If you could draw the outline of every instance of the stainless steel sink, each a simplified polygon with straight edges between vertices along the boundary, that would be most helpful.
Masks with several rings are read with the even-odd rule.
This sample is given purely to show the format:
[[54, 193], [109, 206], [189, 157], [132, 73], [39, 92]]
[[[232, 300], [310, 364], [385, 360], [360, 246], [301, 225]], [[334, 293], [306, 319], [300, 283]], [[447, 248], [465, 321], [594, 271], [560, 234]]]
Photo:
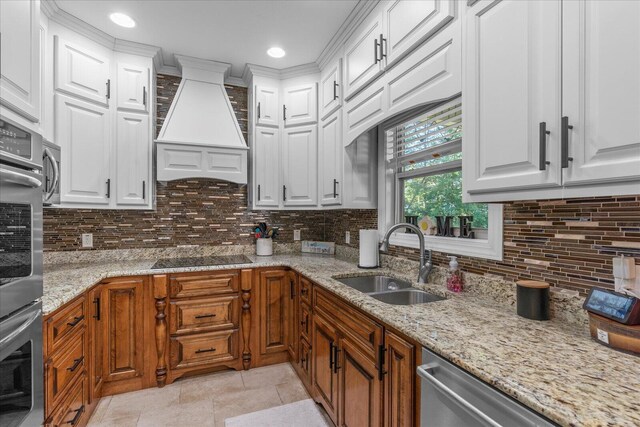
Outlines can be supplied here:
[[376, 275], [364, 276], [341, 278], [335, 279], [352, 288], [364, 293], [371, 293], [393, 291], [401, 289], [411, 288], [411, 283], [388, 276]]
[[426, 303], [444, 300], [446, 298], [427, 292], [413, 288], [411, 289], [404, 289], [392, 292], [386, 292], [370, 294], [371, 297], [385, 303], [396, 305], [410, 305]]

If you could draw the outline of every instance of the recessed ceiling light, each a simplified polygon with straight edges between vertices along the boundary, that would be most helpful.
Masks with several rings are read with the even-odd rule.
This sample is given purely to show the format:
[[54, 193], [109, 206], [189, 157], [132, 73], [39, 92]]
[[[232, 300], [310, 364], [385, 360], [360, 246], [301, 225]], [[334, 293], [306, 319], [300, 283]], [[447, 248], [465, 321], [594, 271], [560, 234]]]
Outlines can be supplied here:
[[125, 14], [121, 13], [113, 13], [110, 15], [110, 19], [116, 24], [123, 27], [127, 28], [131, 28], [135, 27], [136, 23], [135, 22], [132, 18]]
[[271, 48], [267, 50], [267, 54], [272, 57], [275, 58], [280, 58], [284, 57], [286, 53], [282, 48], [278, 47], [271, 47]]

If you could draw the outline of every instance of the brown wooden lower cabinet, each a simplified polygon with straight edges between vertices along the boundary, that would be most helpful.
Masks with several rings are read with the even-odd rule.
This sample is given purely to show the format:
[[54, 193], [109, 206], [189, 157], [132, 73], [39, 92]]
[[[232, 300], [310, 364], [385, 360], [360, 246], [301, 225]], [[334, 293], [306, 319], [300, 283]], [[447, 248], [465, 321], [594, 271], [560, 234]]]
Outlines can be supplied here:
[[337, 370], [335, 370], [334, 362], [338, 345], [338, 334], [337, 329], [331, 322], [320, 315], [315, 315], [313, 320], [312, 339], [312, 381], [314, 394], [317, 400], [322, 404], [329, 416], [336, 425], [338, 422], [338, 409], [339, 399]]
[[391, 427], [413, 426], [416, 422], [414, 399], [416, 392], [416, 346], [390, 331], [385, 331], [384, 394], [384, 425]]

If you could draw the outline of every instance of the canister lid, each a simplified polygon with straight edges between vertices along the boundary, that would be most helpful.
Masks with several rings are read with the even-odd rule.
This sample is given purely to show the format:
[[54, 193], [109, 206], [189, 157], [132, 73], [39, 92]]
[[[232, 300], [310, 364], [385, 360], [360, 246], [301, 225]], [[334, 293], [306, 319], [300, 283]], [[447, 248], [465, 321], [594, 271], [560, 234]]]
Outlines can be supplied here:
[[529, 280], [521, 280], [516, 282], [517, 285], [522, 287], [529, 288], [536, 288], [540, 289], [549, 288], [550, 284], [546, 282], [541, 281]]

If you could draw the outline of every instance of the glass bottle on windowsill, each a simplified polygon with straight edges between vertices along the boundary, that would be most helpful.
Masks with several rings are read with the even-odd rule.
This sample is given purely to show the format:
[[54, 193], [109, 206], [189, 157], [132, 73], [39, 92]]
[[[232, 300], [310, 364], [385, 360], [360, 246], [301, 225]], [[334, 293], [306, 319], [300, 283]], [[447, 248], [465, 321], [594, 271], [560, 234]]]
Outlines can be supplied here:
[[450, 260], [449, 266], [449, 270], [447, 276], [447, 290], [458, 293], [463, 291], [464, 282], [461, 270], [460, 272], [458, 261], [456, 256], [449, 256]]

